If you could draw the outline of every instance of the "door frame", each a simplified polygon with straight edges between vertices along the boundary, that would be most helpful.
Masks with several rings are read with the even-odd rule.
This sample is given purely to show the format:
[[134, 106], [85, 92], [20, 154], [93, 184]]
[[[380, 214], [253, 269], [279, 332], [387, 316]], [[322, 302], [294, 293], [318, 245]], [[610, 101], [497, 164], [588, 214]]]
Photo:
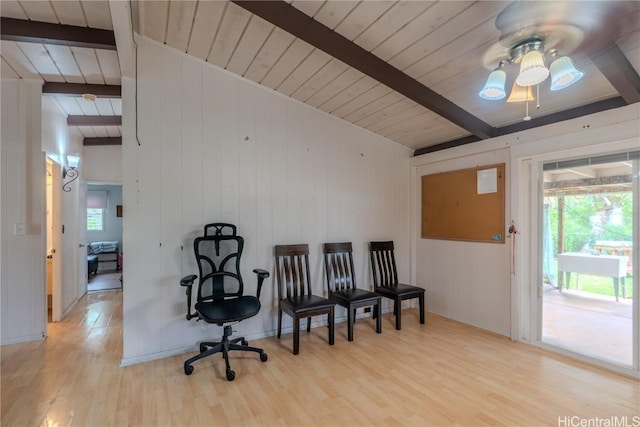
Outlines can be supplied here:
[[[527, 150], [512, 149], [511, 168], [512, 172], [511, 183], [513, 189], [511, 210], [518, 233], [511, 237], [517, 240], [512, 243], [516, 261], [514, 262], [515, 271], [512, 275], [512, 339], [526, 342], [535, 346], [559, 353], [584, 362], [636, 378], [640, 378], [640, 354], [639, 297], [633, 298], [633, 356], [632, 367], [628, 368], [564, 349], [542, 342], [542, 299], [541, 295], [542, 279], [542, 222], [543, 218], [541, 198], [542, 172], [543, 163], [565, 158], [588, 157], [623, 151], [637, 151], [638, 139], [631, 138], [619, 141], [571, 147], [560, 150], [550, 140], [539, 144], [532, 150], [528, 144]], [[640, 248], [638, 243], [639, 227], [635, 227], [633, 239], [634, 243], [634, 266], [638, 266]], [[633, 180], [634, 202], [634, 211], [638, 213], [639, 197], [639, 178]], [[639, 274], [635, 273], [632, 284], [634, 296], [639, 295]], [[635, 178], [639, 174], [636, 161]]]
[[[61, 191], [62, 173], [60, 165], [52, 157], [46, 157], [51, 164], [52, 178], [52, 189], [51, 206], [46, 207], [51, 209], [52, 225], [52, 229], [46, 231], [51, 234], [51, 246], [54, 251], [52, 259], [52, 321], [55, 322], [62, 320], [62, 266], [64, 261], [63, 256], [63, 252], [61, 249], [62, 238], [61, 231]], [[47, 285], [45, 279], [45, 290]]]

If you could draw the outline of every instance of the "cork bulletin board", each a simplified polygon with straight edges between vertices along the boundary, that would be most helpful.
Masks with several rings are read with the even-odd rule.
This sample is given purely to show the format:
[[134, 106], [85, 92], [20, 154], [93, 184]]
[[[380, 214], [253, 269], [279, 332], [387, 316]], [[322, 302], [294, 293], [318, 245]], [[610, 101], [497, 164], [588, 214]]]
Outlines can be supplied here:
[[422, 223], [421, 232], [422, 238], [497, 243], [505, 243], [505, 216], [504, 212], [505, 200], [505, 163], [440, 173], [422, 176]]

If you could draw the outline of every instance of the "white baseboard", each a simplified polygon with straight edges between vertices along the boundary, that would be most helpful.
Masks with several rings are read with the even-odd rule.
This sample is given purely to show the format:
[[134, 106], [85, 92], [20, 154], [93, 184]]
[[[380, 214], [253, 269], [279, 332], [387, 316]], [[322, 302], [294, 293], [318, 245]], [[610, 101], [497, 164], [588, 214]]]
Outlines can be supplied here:
[[151, 361], [164, 358], [171, 357], [193, 351], [197, 351], [197, 345], [193, 344], [195, 345], [173, 349], [134, 357], [122, 358], [120, 362], [120, 367], [124, 367], [127, 366]]
[[[174, 356], [190, 352], [198, 351], [198, 345], [196, 344], [189, 346], [138, 356], [122, 358], [120, 362], [120, 367], [123, 367], [136, 364]], [[260, 339], [275, 336], [277, 335], [277, 329], [273, 329], [251, 334], [242, 334], [247, 341]], [[319, 327], [323, 327], [327, 325], [326, 316], [313, 316], [318, 318], [322, 317], [324, 320], [312, 321], [312, 328]], [[344, 316], [337, 316], [335, 319], [335, 324], [347, 321], [346, 315]], [[293, 332], [293, 326], [282, 327], [282, 333], [289, 333]], [[358, 319], [364, 317], [370, 317], [372, 313], [362, 313], [357, 316]], [[392, 308], [388, 310], [383, 310], [383, 314], [392, 310]]]
[[0, 345], [7, 345], [20, 343], [34, 341], [39, 341], [45, 339], [45, 334], [44, 333], [40, 334], [31, 335], [16, 337], [8, 338], [0, 340]]

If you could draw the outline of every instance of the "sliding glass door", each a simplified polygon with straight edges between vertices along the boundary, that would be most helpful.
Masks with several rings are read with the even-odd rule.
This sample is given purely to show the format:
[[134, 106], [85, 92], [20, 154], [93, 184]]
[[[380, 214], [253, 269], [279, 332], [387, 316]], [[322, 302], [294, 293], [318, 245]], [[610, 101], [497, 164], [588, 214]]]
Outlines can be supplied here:
[[636, 324], [634, 311], [639, 268], [633, 262], [637, 249], [638, 205], [638, 160], [640, 152], [635, 151], [593, 157], [545, 162], [542, 166], [543, 183], [539, 200], [542, 205], [538, 209], [542, 214], [540, 230], [542, 280], [540, 296], [541, 310], [540, 340], [545, 344], [623, 367], [632, 367], [637, 346], [634, 341]]

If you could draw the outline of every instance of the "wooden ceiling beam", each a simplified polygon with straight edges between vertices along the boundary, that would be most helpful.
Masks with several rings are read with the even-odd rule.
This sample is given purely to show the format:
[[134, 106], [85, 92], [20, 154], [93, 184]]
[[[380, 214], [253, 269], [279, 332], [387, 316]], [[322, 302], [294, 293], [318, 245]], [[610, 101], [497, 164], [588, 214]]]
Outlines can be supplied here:
[[[617, 97], [606, 100], [600, 101], [571, 109], [535, 118], [529, 121], [523, 121], [512, 125], [496, 128], [496, 136], [500, 136], [522, 131], [563, 121], [568, 120], [627, 105], [624, 99], [620, 97]], [[421, 148], [414, 151], [414, 156], [422, 155], [479, 141], [477, 137], [471, 136], [461, 138]]]
[[620, 49], [616, 43], [600, 53], [592, 55], [590, 58], [597, 67], [626, 102], [628, 105], [640, 101], [640, 77], [625, 55]]
[[67, 118], [67, 125], [70, 126], [121, 126], [122, 122], [122, 116], [100, 116], [90, 115], [86, 116], [78, 115], [69, 115]]
[[116, 46], [114, 32], [109, 30], [90, 28], [70, 25], [56, 24], [2, 17], [0, 24], [1, 39], [11, 41], [37, 43], [57, 45], [81, 47], [99, 49], [116, 50]]
[[620, 97], [616, 97], [600, 101], [551, 114], [534, 118], [529, 121], [523, 121], [510, 125], [502, 127], [497, 129], [497, 136], [500, 136], [534, 128], [568, 120], [592, 114], [627, 105], [624, 99]]
[[495, 136], [493, 127], [463, 109], [411, 77], [334, 31], [315, 20], [284, 1], [259, 1], [231, 0], [237, 5], [334, 57], [441, 116], [447, 120], [466, 130], [480, 139], [486, 139]]
[[122, 137], [85, 137], [83, 141], [83, 146], [113, 146], [122, 145]]
[[121, 98], [121, 86], [117, 85], [82, 84], [70, 83], [65, 83], [45, 82], [43, 86], [43, 94], [48, 95], [75, 96], [81, 96], [84, 94], [93, 94], [102, 98]]

